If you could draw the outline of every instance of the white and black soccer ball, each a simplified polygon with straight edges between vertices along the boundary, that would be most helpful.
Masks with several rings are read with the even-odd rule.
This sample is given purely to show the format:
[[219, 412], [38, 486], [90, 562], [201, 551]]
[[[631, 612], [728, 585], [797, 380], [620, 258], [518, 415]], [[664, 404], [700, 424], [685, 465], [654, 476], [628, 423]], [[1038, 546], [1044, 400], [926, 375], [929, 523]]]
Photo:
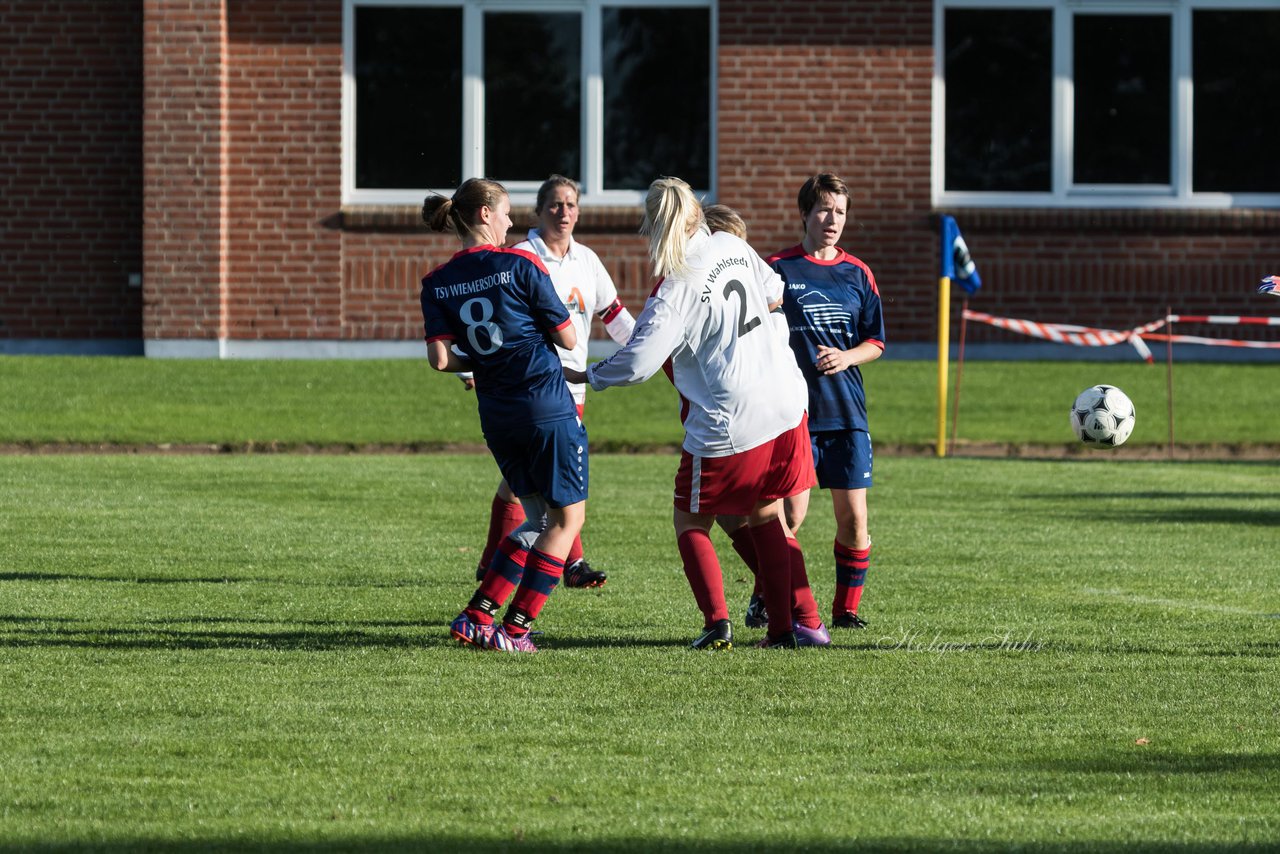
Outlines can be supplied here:
[[1114, 447], [1123, 444], [1134, 430], [1136, 413], [1133, 403], [1125, 393], [1116, 387], [1107, 385], [1095, 385], [1079, 393], [1071, 409], [1070, 418], [1072, 427], [1078, 438], [1084, 443], [1104, 447]]

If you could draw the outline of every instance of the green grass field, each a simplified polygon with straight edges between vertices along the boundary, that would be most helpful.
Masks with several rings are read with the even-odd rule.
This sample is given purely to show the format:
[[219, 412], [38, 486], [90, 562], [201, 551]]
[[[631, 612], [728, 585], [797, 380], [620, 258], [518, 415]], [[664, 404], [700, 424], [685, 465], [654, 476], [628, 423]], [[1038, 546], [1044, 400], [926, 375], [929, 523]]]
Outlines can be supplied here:
[[[873, 564], [863, 608], [869, 630], [838, 633], [833, 650], [751, 650], [761, 632], [740, 629], [738, 650], [708, 656], [684, 648], [701, 626], [670, 533], [670, 487], [676, 460], [670, 453], [594, 454], [586, 551], [611, 577], [603, 590], [557, 590], [540, 619], [542, 653], [527, 658], [475, 653], [449, 642], [446, 625], [467, 600], [497, 471], [485, 454], [0, 454], [0, 851], [145, 850], [608, 851], [1263, 851], [1280, 849], [1280, 591], [1280, 476], [1276, 462], [1146, 462], [1103, 452], [1069, 460], [878, 457], [872, 501]], [[387, 363], [182, 363], [0, 359], [0, 442], [442, 443], [475, 440], [461, 392], [414, 368]], [[1071, 396], [1090, 381], [1081, 366], [1016, 366], [1034, 379], [1004, 379], [981, 406], [1023, 412], [1026, 400], [1054, 400], [1053, 427], [1019, 415], [1021, 441], [1061, 442]], [[671, 411], [662, 386], [595, 397], [587, 411], [594, 442], [656, 445]], [[821, 493], [801, 535], [821, 606], [832, 596], [831, 520]], [[1236, 384], [1223, 393], [1251, 412], [1270, 374], [1219, 365]], [[746, 571], [719, 537], [732, 613], [739, 618], [750, 590]], [[1275, 442], [1274, 410], [1237, 441]], [[60, 390], [81, 390], [55, 417], [39, 412]], [[924, 366], [903, 366], [897, 383], [924, 382]], [[307, 396], [305, 382], [334, 384]]]
[[[433, 372], [424, 361], [160, 361], [132, 358], [0, 357], [0, 443], [208, 444], [233, 446], [400, 445], [433, 448], [480, 440], [474, 400], [453, 377]], [[966, 366], [961, 387], [958, 442], [1029, 444], [1081, 450], [1069, 429], [1068, 411], [1078, 392], [1102, 381], [1127, 391], [1138, 411], [1137, 429], [1118, 457], [1167, 444], [1167, 381], [1164, 366], [1127, 363], [974, 362]], [[1174, 369], [1175, 437], [1184, 445], [1280, 444], [1280, 390], [1276, 365], [1189, 363]], [[865, 367], [874, 439], [878, 446], [931, 446], [937, 437], [936, 366], [930, 362], [883, 360]], [[587, 422], [593, 446], [602, 451], [677, 445], [681, 439], [674, 389], [660, 376], [640, 387], [589, 394]]]

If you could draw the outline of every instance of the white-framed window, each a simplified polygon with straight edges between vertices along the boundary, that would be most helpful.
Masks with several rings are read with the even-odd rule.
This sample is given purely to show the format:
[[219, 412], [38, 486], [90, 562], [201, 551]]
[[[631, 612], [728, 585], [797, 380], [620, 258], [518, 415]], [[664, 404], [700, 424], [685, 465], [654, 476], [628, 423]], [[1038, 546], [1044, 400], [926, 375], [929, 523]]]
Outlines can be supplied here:
[[935, 0], [935, 56], [933, 146], [933, 200], [937, 206], [1162, 207], [1280, 207], [1280, 162], [1272, 120], [1280, 98], [1280, 64], [1274, 58], [1280, 39], [1280, 4], [1274, 0]]
[[420, 204], [426, 191], [450, 193], [467, 177], [484, 176], [503, 182], [516, 204], [532, 204], [537, 187], [552, 172], [574, 177], [583, 185], [582, 205], [639, 204], [650, 181], [661, 175], [678, 175], [702, 192], [714, 191], [715, 0], [344, 0], [343, 204]]

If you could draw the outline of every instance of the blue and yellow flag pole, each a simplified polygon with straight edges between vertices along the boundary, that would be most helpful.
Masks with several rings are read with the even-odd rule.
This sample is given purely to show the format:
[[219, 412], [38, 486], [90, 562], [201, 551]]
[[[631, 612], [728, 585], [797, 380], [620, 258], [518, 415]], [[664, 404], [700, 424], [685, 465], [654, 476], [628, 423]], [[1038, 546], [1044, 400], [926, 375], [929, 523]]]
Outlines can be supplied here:
[[949, 369], [950, 288], [951, 278], [943, 275], [939, 280], [938, 299], [937, 413], [937, 439], [936, 456], [946, 457], [947, 439], [947, 404]]
[[[969, 295], [981, 288], [981, 279], [953, 217], [942, 215], [940, 221], [942, 242], [941, 263], [938, 296], [938, 341], [937, 420], [938, 424], [936, 456], [945, 458], [947, 451], [947, 404], [949, 369], [950, 293], [952, 281], [954, 277]], [[960, 343], [963, 348], [963, 332]]]

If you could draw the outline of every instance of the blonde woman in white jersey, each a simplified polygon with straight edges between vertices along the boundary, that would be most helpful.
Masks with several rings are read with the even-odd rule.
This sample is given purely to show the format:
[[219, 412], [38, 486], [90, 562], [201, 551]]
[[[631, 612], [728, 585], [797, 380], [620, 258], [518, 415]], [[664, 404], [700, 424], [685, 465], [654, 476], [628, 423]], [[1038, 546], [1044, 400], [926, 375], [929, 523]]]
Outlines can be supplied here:
[[569, 382], [588, 381], [594, 390], [644, 382], [670, 361], [671, 378], [681, 396], [685, 439], [675, 483], [674, 527], [684, 569], [704, 619], [703, 633], [691, 644], [694, 649], [731, 649], [732, 635], [719, 564], [709, 533], [717, 514], [746, 516], [762, 569], [769, 624], [763, 647], [817, 646], [830, 644], [804, 573], [798, 544], [788, 538], [780, 500], [814, 483], [805, 417], [806, 393], [791, 367], [794, 360], [768, 320], [769, 306], [782, 298], [782, 282], [747, 243], [729, 233], [709, 234], [700, 205], [687, 184], [676, 177], [655, 180], [647, 192], [642, 232], [649, 237], [649, 256], [656, 276], [662, 277], [640, 315], [629, 343], [611, 357], [582, 371], [565, 370]]
[[[634, 318], [620, 302], [614, 282], [594, 251], [573, 239], [573, 232], [578, 221], [580, 189], [577, 181], [553, 173], [539, 188], [534, 206], [539, 226], [528, 231], [526, 239], [513, 247], [537, 255], [548, 270], [557, 293], [567, 308], [577, 335], [577, 345], [571, 350], [556, 347], [563, 365], [580, 371], [586, 369], [592, 318], [599, 317], [611, 338], [619, 344], [625, 344], [634, 326]], [[489, 532], [476, 572], [477, 581], [482, 580], [498, 545], [525, 520], [522, 506], [504, 479], [499, 485], [491, 504]], [[607, 574], [594, 568], [585, 560], [581, 536], [574, 540], [566, 560], [563, 586], [582, 588], [601, 587], [607, 582]], [[569, 389], [581, 418], [584, 413], [586, 387], [582, 384], [570, 384]], [[469, 382], [469, 374], [462, 381]]]

